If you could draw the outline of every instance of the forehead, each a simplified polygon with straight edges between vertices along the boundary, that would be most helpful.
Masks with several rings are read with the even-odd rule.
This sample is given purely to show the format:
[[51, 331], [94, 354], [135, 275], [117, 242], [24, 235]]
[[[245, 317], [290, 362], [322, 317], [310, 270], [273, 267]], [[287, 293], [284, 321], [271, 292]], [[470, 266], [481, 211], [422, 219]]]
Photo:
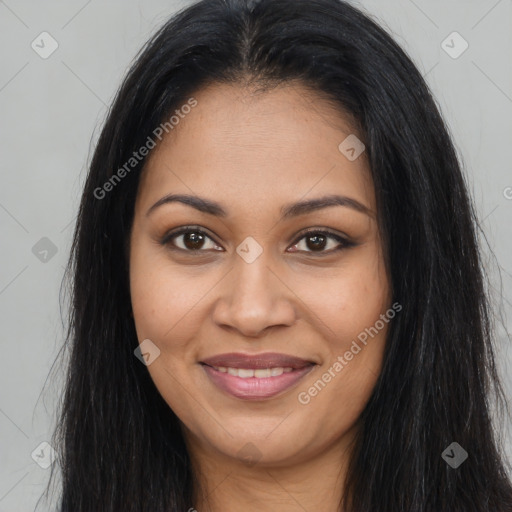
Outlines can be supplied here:
[[174, 190], [241, 201], [248, 206], [281, 201], [336, 192], [350, 195], [374, 209], [373, 187], [365, 153], [352, 162], [340, 152], [339, 145], [349, 136], [356, 135], [351, 118], [311, 90], [296, 84], [286, 84], [263, 92], [237, 85], [225, 84], [213, 84], [193, 94], [198, 104], [185, 115], [181, 114], [179, 122], [150, 153], [139, 185], [139, 201], [150, 201]]

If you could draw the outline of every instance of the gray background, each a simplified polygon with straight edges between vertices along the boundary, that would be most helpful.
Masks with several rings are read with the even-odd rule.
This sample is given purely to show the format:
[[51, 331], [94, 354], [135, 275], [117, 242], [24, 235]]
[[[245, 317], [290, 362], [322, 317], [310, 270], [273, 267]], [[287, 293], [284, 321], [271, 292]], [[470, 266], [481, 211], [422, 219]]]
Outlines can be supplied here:
[[[0, 71], [1, 151], [0, 226], [1, 230], [0, 299], [3, 356], [0, 360], [0, 512], [33, 510], [51, 472], [32, 461], [31, 454], [40, 443], [50, 439], [55, 420], [55, 407], [61, 393], [62, 379], [57, 376], [45, 382], [64, 337], [59, 302], [59, 290], [87, 164], [109, 104], [130, 63], [139, 48], [171, 13], [191, 2], [119, 0], [105, 2], [77, 0], [64, 2], [0, 0]], [[512, 0], [366, 0], [358, 4], [382, 24], [412, 57], [429, 82], [455, 139], [490, 248], [496, 256], [497, 262], [486, 252], [489, 271], [493, 277], [493, 295], [497, 314], [502, 314], [504, 325], [496, 324], [501, 345], [499, 361], [509, 398], [512, 394], [511, 353], [504, 327], [511, 333], [512, 271], [512, 239], [510, 225], [512, 214], [511, 136], [512, 132]], [[455, 30], [469, 43], [469, 48], [457, 59], [450, 57], [440, 45]], [[46, 30], [59, 43], [56, 51], [44, 60], [30, 45]], [[41, 252], [49, 242], [38, 242], [46, 236], [57, 249], [56, 254]], [[512, 434], [507, 425], [506, 449], [510, 459]], [[460, 41], [448, 38], [452, 53], [461, 48]]]

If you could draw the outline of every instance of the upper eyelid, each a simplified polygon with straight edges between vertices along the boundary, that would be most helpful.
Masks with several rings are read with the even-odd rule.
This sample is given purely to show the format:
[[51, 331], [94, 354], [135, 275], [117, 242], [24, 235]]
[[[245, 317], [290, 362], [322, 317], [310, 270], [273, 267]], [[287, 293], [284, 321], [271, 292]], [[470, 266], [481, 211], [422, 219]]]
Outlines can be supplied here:
[[346, 234], [333, 233], [330, 229], [326, 228], [308, 228], [305, 230], [298, 234], [294, 239], [294, 243], [296, 243], [306, 236], [310, 234], [314, 234], [319, 233], [324, 234], [332, 238], [336, 239], [340, 239], [344, 240], [348, 242], [349, 238]]

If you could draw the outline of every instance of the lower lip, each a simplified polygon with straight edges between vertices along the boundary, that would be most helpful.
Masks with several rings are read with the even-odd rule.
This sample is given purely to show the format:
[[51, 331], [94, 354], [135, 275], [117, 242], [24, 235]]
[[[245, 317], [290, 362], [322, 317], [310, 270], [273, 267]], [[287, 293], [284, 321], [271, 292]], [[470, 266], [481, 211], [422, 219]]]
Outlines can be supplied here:
[[262, 378], [251, 377], [247, 378], [238, 377], [225, 372], [221, 372], [210, 366], [203, 364], [202, 365], [207, 375], [218, 388], [237, 398], [249, 400], [254, 400], [270, 398], [292, 387], [301, 379], [313, 369], [314, 365], [309, 365], [303, 368], [297, 369], [274, 377]]

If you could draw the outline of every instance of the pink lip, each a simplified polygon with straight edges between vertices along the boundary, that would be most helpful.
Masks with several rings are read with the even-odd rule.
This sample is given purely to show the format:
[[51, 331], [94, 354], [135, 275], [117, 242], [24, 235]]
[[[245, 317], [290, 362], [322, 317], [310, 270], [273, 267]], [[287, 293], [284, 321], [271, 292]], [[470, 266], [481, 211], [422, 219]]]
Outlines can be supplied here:
[[[220, 389], [237, 398], [248, 400], [254, 400], [270, 398], [290, 388], [312, 370], [315, 364], [296, 357], [273, 353], [267, 353], [254, 356], [250, 356], [243, 354], [225, 354], [209, 358], [202, 362], [202, 367], [212, 382]], [[242, 378], [218, 371], [212, 366], [254, 369], [260, 369], [280, 367], [290, 367], [294, 370], [274, 377], [260, 378], [253, 377]]]

